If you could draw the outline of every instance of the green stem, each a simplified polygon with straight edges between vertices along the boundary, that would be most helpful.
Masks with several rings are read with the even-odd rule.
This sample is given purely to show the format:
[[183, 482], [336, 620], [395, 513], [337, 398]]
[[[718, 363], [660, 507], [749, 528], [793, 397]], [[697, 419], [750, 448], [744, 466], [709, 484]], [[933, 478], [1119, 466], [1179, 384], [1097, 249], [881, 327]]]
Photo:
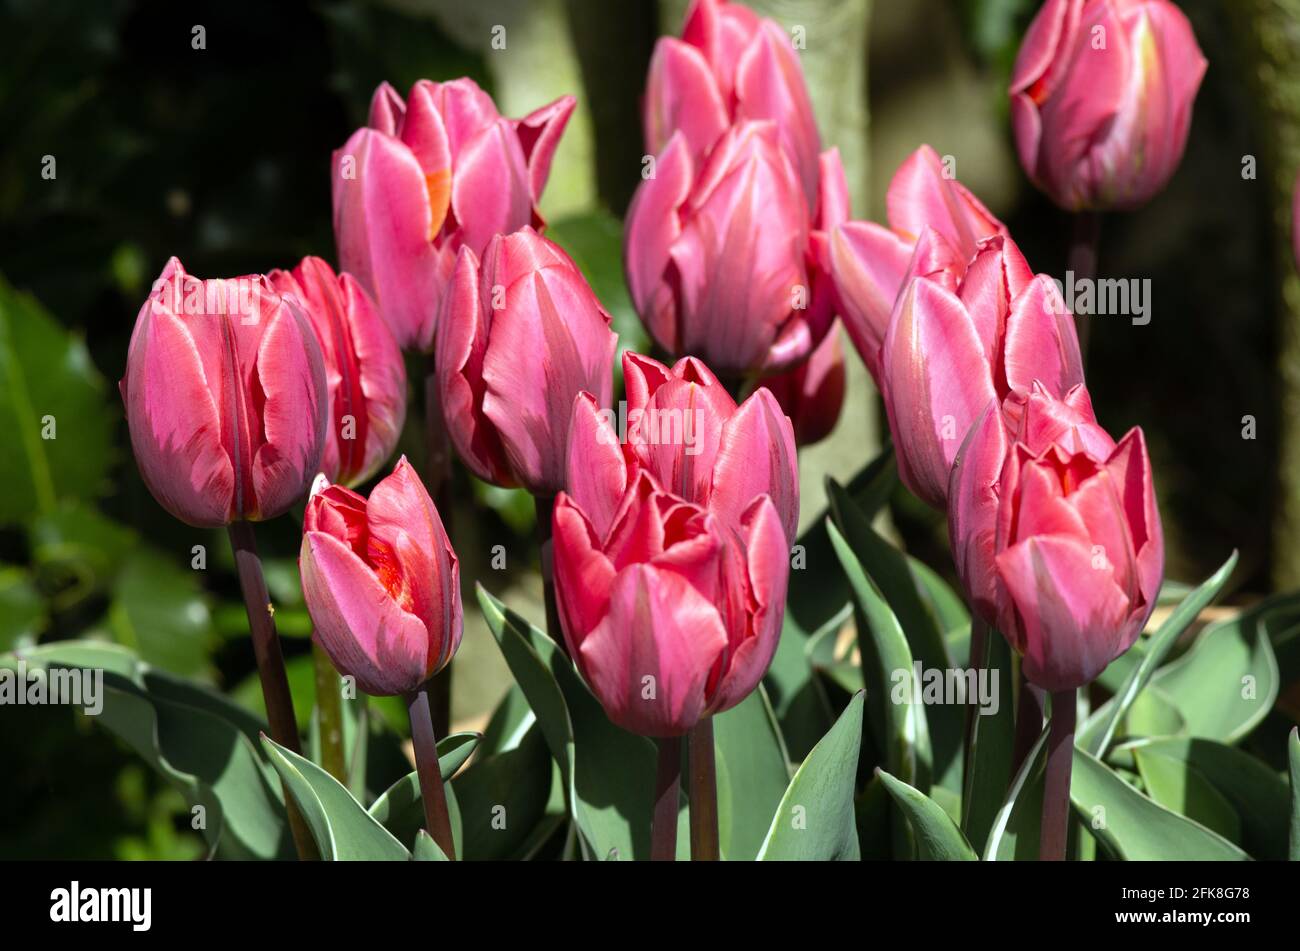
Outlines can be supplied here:
[[1040, 841], [1040, 860], [1061, 861], [1065, 860], [1070, 808], [1070, 788], [1077, 709], [1075, 689], [1052, 693]]
[[312, 648], [316, 701], [317, 730], [319, 735], [321, 766], [344, 786], [348, 786], [348, 775], [345, 748], [341, 693], [341, 679], [324, 650], [317, 644], [313, 643]]
[[693, 861], [716, 861], [720, 859], [714, 733], [711, 717], [698, 723], [689, 733], [688, 743], [691, 856]]
[[455, 860], [456, 856], [445, 792], [438, 757], [436, 741], [430, 709], [429, 682], [425, 681], [407, 700], [418, 778], [425, 815], [427, 831], [450, 860]]
[[650, 857], [652, 861], [675, 861], [676, 855], [681, 764], [681, 737], [658, 738], [658, 756], [651, 829], [651, 848]]

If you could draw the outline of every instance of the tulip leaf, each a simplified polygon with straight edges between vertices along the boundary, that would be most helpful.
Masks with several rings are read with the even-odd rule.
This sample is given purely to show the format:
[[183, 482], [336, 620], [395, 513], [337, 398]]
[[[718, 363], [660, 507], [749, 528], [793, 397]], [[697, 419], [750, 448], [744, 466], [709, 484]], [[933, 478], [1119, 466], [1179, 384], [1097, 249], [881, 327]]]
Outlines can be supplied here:
[[[467, 860], [501, 860], [525, 858], [567, 818], [561, 780], [540, 727], [530, 713], [529, 724], [519, 739], [510, 746], [495, 753], [483, 754], [481, 744], [479, 756], [452, 781], [461, 812], [464, 842], [463, 857]], [[558, 792], [558, 809], [551, 810], [553, 792]]]
[[1014, 675], [1011, 650], [1004, 637], [996, 630], [986, 628], [984, 657], [971, 659], [971, 664], [988, 670], [988, 684], [995, 697], [996, 710], [977, 706], [971, 711], [971, 740], [962, 795], [962, 829], [976, 849], [983, 850], [1011, 777], [1015, 727], [1015, 716], [1012, 688]]
[[298, 806], [324, 861], [370, 860], [409, 860], [410, 853], [380, 822], [370, 815], [348, 790], [321, 767], [263, 735], [260, 740], [265, 753], [284, 783], [287, 792]]
[[118, 642], [136, 652], [143, 661], [181, 676], [203, 678], [209, 670], [208, 655], [216, 642], [206, 596], [195, 572], [178, 566], [174, 561], [148, 549], [138, 549], [127, 557], [113, 585], [113, 598], [109, 610], [109, 626]]
[[924, 860], [955, 861], [977, 861], [978, 857], [960, 830], [941, 806], [915, 788], [882, 770], [877, 770], [877, 774], [891, 796], [907, 818], [912, 830], [918, 858]]
[[762, 844], [769, 820], [783, 796], [790, 779], [789, 758], [773, 711], [761, 684], [746, 699], [736, 706], [713, 717], [715, 747], [719, 773], [725, 770], [728, 786], [726, 796], [719, 787], [719, 830], [722, 858], [730, 860], [753, 860]]
[[1072, 763], [1071, 799], [1074, 810], [1091, 831], [1094, 838], [1117, 858], [1127, 860], [1246, 860], [1250, 857], [1237, 846], [1217, 833], [1158, 804], [1131, 786], [1113, 771], [1086, 751], [1076, 747]]
[[[417, 771], [410, 771], [377, 797], [366, 811], [400, 841], [409, 841], [425, 823], [423, 804]], [[474, 754], [482, 735], [471, 732], [462, 732], [450, 735], [437, 742], [440, 775], [446, 784]], [[460, 849], [460, 824], [452, 807], [453, 797], [448, 789], [448, 803], [451, 816], [454, 842]]]
[[1291, 797], [1289, 847], [1289, 861], [1300, 861], [1300, 730], [1293, 727], [1287, 740]]
[[31, 295], [17, 292], [0, 277], [0, 430], [9, 435], [8, 450], [0, 455], [0, 526], [19, 524], [34, 515], [54, 512], [60, 499], [96, 497], [104, 491], [113, 455], [115, 399], [91, 360], [82, 337], [68, 333]]
[[650, 817], [657, 756], [652, 742], [613, 726], [562, 650], [544, 633], [509, 610], [479, 584], [478, 594], [485, 620], [535, 715], [564, 779], [569, 810], [593, 856], [606, 856], [614, 849], [622, 859], [648, 857]]
[[[835, 717], [821, 679], [814, 676], [806, 657], [805, 648], [810, 638], [795, 623], [787, 609], [775, 654], [764, 679], [764, 684], [778, 719], [792, 760], [801, 761], [834, 722]], [[845, 602], [842, 609], [851, 611], [851, 606]], [[835, 623], [837, 615], [828, 623]]]
[[46, 604], [31, 575], [25, 568], [0, 564], [0, 651], [9, 650], [19, 646], [34, 644], [37, 638], [48, 622], [48, 614]]
[[986, 861], [1035, 860], [1039, 857], [1039, 843], [1047, 730], [1044, 730], [1018, 769], [990, 829], [983, 856]]
[[410, 857], [412, 861], [449, 861], [448, 857], [429, 834], [422, 827], [416, 834], [414, 845]]
[[223, 695], [151, 668], [132, 652], [118, 645], [88, 641], [64, 641], [0, 655], [0, 667], [17, 670], [21, 660], [29, 670], [87, 669], [103, 671], [102, 711], [88, 720], [116, 735], [195, 806], [203, 808], [201, 832], [214, 854], [232, 858], [287, 858], [293, 855], [277, 778], [263, 763], [257, 751], [256, 738], [265, 725]]
[[1132, 749], [1134, 761], [1146, 793], [1154, 802], [1180, 815], [1197, 822], [1235, 844], [1241, 845], [1241, 820], [1229, 801], [1210, 784], [1202, 774], [1185, 762], [1147, 752], [1143, 747], [1137, 746]]
[[1139, 694], [1150, 681], [1180, 635], [1217, 596], [1229, 578], [1238, 560], [1238, 553], [1234, 550], [1225, 563], [1202, 584], [1183, 599], [1178, 606], [1146, 642], [1140, 663], [1131, 671], [1116, 695], [1096, 712], [1080, 730], [1078, 745], [1096, 757], [1104, 757], [1115, 735], [1116, 730]]
[[911, 556], [907, 556], [907, 562], [914, 580], [940, 629], [945, 635], [954, 634], [970, 626], [971, 616], [962, 598], [931, 567]]
[[854, 591], [857, 604], [858, 638], [868, 696], [868, 717], [878, 748], [885, 751], [885, 763], [890, 772], [924, 792], [931, 787], [931, 756], [925, 707], [921, 702], [921, 686], [916, 677], [910, 647], [895, 615], [874, 583], [867, 575], [835, 525], [828, 522], [827, 529], [833, 546]]
[[833, 727], [812, 750], [796, 772], [778, 805], [757, 857], [761, 860], [857, 860], [860, 856], [855, 815], [855, 788], [863, 720], [863, 695], [860, 691], [852, 699]]

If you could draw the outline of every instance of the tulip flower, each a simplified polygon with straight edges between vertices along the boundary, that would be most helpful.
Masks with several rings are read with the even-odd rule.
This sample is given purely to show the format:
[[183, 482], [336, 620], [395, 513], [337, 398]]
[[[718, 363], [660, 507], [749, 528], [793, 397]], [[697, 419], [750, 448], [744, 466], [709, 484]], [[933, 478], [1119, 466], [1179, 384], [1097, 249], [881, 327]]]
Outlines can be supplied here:
[[844, 400], [846, 384], [846, 370], [837, 322], [806, 361], [780, 375], [762, 380], [762, 385], [770, 391], [792, 422], [796, 444], [801, 446], [814, 444], [829, 436], [838, 421]]
[[629, 289], [635, 305], [655, 341], [670, 354], [699, 356], [718, 372], [731, 377], [783, 370], [807, 358], [829, 329], [834, 310], [827, 232], [847, 217], [847, 184], [836, 150], [822, 154], [816, 205], [808, 202], [790, 158], [780, 145], [778, 125], [767, 120], [746, 122], [729, 128], [702, 162], [696, 159], [684, 134], [676, 131], [658, 156], [653, 175], [641, 183], [627, 215], [624, 256]]
[[429, 350], [441, 298], [461, 246], [481, 255], [493, 235], [544, 225], [536, 208], [561, 134], [576, 103], [567, 95], [519, 120], [501, 118], [490, 97], [471, 80], [466, 78], [444, 83], [417, 81], [404, 102], [387, 82], [380, 85], [372, 100], [368, 127], [357, 130], [333, 156], [334, 226], [341, 268], [354, 275], [372, 295], [402, 349]]
[[934, 234], [927, 261], [918, 268], [925, 273], [945, 272], [952, 283], [960, 280], [983, 239], [999, 234], [1006, 236], [1008, 231], [979, 201], [951, 175], [936, 151], [924, 144], [897, 169], [886, 195], [889, 229], [868, 221], [850, 221], [831, 232], [829, 251], [840, 314], [854, 344], [871, 373], [879, 380], [879, 352], [885, 337], [893, 308], [908, 272], [918, 240], [928, 227]]
[[649, 153], [658, 155], [677, 131], [683, 132], [693, 162], [698, 165], [730, 126], [749, 120], [771, 120], [777, 124], [779, 142], [789, 155], [810, 206], [817, 203], [820, 139], [799, 59], [790, 36], [773, 20], [760, 17], [746, 6], [721, 0], [695, 0], [686, 15], [681, 39], [663, 36], [656, 44], [649, 71], [643, 114], [646, 145]]
[[799, 512], [797, 458], [792, 425], [770, 392], [762, 387], [738, 406], [710, 370], [697, 358], [683, 358], [670, 369], [649, 357], [625, 351], [622, 362], [627, 395], [625, 414], [617, 421], [589, 394], [581, 394], [574, 402], [567, 463], [568, 492], [601, 536], [609, 530], [626, 490], [636, 482], [638, 472], [648, 472], [663, 488], [719, 517], [725, 524], [735, 527], [758, 496], [770, 497], [789, 543], [794, 544]]
[[[1073, 322], [1055, 284], [1043, 274], [1034, 278], [1014, 242], [999, 235], [984, 240], [960, 284], [951, 287], [951, 273], [944, 271], [912, 279], [899, 297], [881, 353], [880, 383], [897, 454], [900, 478], [918, 497], [939, 509], [946, 507], [951, 466], [966, 433], [991, 399], [1003, 400], [1013, 392], [1029, 394], [1035, 379], [1059, 399], [1083, 381], [1082, 363]], [[919, 240], [915, 258], [925, 259], [934, 234], [927, 231]]]
[[566, 641], [575, 664], [612, 721], [631, 732], [654, 737], [681, 736], [705, 718], [735, 706], [755, 688], [772, 660], [780, 633], [789, 568], [788, 543], [772, 498], [759, 495], [742, 513], [735, 526], [663, 489], [647, 471], [638, 472], [620, 503], [608, 530], [601, 534], [575, 499], [561, 493], [554, 508], [555, 579], [559, 612]]
[[336, 275], [325, 260], [306, 256], [292, 272], [276, 270], [267, 275], [270, 283], [283, 297], [297, 299], [315, 331], [323, 355], [330, 406], [330, 417], [320, 470], [330, 482], [357, 485], [373, 475], [394, 450], [403, 426], [406, 402], [406, 374], [402, 355], [393, 337], [366, 292], [350, 274]]
[[262, 520], [282, 513], [305, 492], [319, 468], [326, 441], [328, 394], [323, 359], [313, 329], [295, 301], [280, 297], [261, 276], [202, 280], [187, 275], [178, 259], [170, 259], [137, 318], [120, 387], [135, 457], [144, 481], [163, 508], [182, 521], [197, 527], [218, 527], [239, 520]]
[[610, 318], [571, 259], [557, 246], [527, 227], [513, 234], [492, 238], [480, 262], [471, 248], [462, 248], [440, 320], [436, 351], [438, 384], [451, 440], [465, 463], [478, 477], [501, 486], [522, 485], [536, 496], [552, 496], [563, 488], [566, 451], [573, 401], [578, 392], [591, 392], [603, 407], [612, 399], [611, 369], [617, 337], [610, 329]]
[[1143, 204], [1165, 187], [1181, 160], [1190, 124], [1193, 103], [1207, 65], [1186, 16], [1169, 0], [1048, 0], [1029, 27], [1017, 58], [1010, 90], [1013, 127], [1020, 160], [1030, 178], [1059, 205], [1068, 210], [1130, 209]]
[[363, 692], [381, 696], [411, 694], [448, 663], [461, 642], [462, 622], [458, 559], [446, 535], [438, 512], [414, 469], [403, 455], [390, 475], [380, 481], [366, 498], [340, 485], [330, 485], [315, 493], [307, 505], [299, 564], [305, 601], [315, 628], [314, 638], [341, 673], [353, 676]]

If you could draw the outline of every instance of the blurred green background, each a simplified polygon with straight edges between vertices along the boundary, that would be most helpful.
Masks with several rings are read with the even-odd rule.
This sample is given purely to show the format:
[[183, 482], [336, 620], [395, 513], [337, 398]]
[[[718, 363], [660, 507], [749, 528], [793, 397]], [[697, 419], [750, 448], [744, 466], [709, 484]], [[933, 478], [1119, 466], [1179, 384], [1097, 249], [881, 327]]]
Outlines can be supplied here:
[[[142, 485], [132, 460], [116, 391], [135, 314], [166, 259], [175, 253], [195, 275], [226, 276], [292, 266], [305, 253], [333, 259], [328, 157], [364, 119], [371, 90], [384, 78], [404, 92], [415, 79], [472, 76], [516, 117], [568, 91], [581, 102], [555, 163], [542, 211], [615, 317], [624, 346], [646, 346], [621, 280], [619, 219], [637, 182], [643, 149], [637, 107], [655, 35], [679, 28], [685, 0], [526, 0], [180, 4], [142, 0], [0, 0], [0, 428], [14, 439], [0, 454], [0, 649], [68, 637], [100, 637], [132, 646], [149, 664], [226, 689], [256, 711], [261, 699], [225, 534], [194, 531], [165, 515]], [[1300, 97], [1268, 93], [1300, 87], [1295, 21], [1279, 33], [1266, 19], [1288, 4], [1193, 0], [1183, 3], [1210, 63], [1183, 166], [1167, 191], [1143, 211], [1105, 220], [1101, 274], [1153, 281], [1153, 320], [1145, 327], [1104, 319], [1093, 329], [1089, 382], [1100, 419], [1115, 434], [1141, 423], [1154, 456], [1173, 579], [1199, 580], [1236, 546], [1243, 552], [1234, 595], [1241, 602], [1300, 581], [1291, 553], [1300, 465], [1289, 466], [1300, 372], [1290, 338], [1300, 316], [1283, 199], [1300, 157]], [[922, 141], [957, 159], [957, 176], [1008, 223], [1036, 271], [1062, 272], [1070, 230], [1066, 217], [1025, 183], [1011, 148], [1005, 91], [1018, 40], [1038, 4], [1027, 0], [761, 0], [752, 5], [808, 32], [804, 62], [825, 140], [843, 151], [858, 217], [880, 218], [891, 172]], [[199, 857], [204, 846], [186, 825], [186, 802], [107, 735], [70, 711], [7, 707], [0, 711], [0, 857]], [[474, 483], [461, 471], [455, 538], [468, 591], [476, 578], [521, 610], [541, 616], [530, 499]], [[845, 480], [872, 456], [881, 436], [878, 400], [857, 360], [837, 433], [802, 455], [805, 524], [821, 512], [825, 474]], [[307, 620], [295, 575], [301, 511], [257, 528], [298, 704], [309, 712], [312, 699]], [[467, 596], [467, 633], [458, 659], [454, 722], [479, 726], [509, 679]], [[947, 571], [943, 527], [914, 500], [902, 495], [892, 505], [893, 531], [930, 564]], [[506, 49], [488, 49], [492, 26], [506, 26]], [[488, 567], [493, 545], [506, 546], [506, 569]], [[55, 417], [55, 439], [40, 438], [44, 416]], [[1258, 158], [1257, 177], [1242, 177], [1245, 157]]]

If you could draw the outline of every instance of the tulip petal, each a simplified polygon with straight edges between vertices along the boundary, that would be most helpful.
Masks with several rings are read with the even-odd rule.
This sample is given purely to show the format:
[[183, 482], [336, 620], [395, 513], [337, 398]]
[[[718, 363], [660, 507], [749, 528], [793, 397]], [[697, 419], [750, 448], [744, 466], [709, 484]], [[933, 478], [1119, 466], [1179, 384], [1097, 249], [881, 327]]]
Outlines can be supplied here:
[[675, 132], [682, 135], [694, 160], [699, 160], [722, 135], [729, 124], [729, 118], [716, 82], [703, 55], [695, 48], [673, 37], [662, 37], [656, 43], [649, 67], [643, 113], [645, 142], [649, 154], [660, 154]]
[[875, 223], [851, 221], [835, 229], [831, 234], [830, 251], [834, 281], [841, 307], [840, 312], [851, 340], [874, 377], [879, 380], [879, 352], [887, 330], [891, 312], [912, 254], [912, 243]]
[[1163, 535], [1150, 462], [1142, 429], [1135, 427], [1121, 439], [1106, 464], [1118, 490], [1136, 556], [1139, 587], [1149, 612], [1154, 606], [1163, 575], [1164, 565], [1164, 550]]
[[574, 400], [568, 441], [566, 471], [566, 490], [576, 506], [586, 514], [598, 540], [606, 537], [628, 484], [628, 465], [617, 433], [590, 393], [582, 392]]
[[1038, 275], [1012, 303], [1007, 322], [1004, 349], [1004, 366], [1006, 382], [1011, 390], [1027, 395], [1036, 379], [1054, 396], [1062, 399], [1070, 389], [1084, 382], [1082, 359], [1073, 320], [1056, 285], [1046, 275]]
[[948, 497], [948, 517], [949, 535], [955, 567], [973, 609], [988, 623], [996, 624], [997, 596], [996, 591], [997, 577], [994, 559], [999, 498], [998, 484], [1007, 448], [1007, 436], [996, 400], [991, 400], [971, 427], [954, 461], [950, 475]]
[[582, 642], [608, 612], [610, 595], [615, 577], [614, 567], [601, 548], [601, 541], [584, 513], [567, 494], [559, 493], [553, 507], [553, 534], [554, 572], [557, 606], [570, 656], [582, 663]]
[[530, 188], [534, 204], [539, 202], [548, 178], [553, 158], [564, 130], [576, 106], [576, 99], [571, 95], [565, 95], [513, 122], [527, 164]]
[[796, 449], [792, 425], [771, 393], [761, 387], [746, 400], [724, 425], [713, 476], [709, 507], [730, 524], [737, 525], [756, 497], [762, 495], [770, 495], [782, 524], [789, 544], [793, 544], [797, 533], [799, 510], [799, 488]]
[[530, 224], [533, 204], [528, 168], [520, 142], [508, 120], [499, 119], [482, 129], [463, 146], [455, 158], [451, 203], [463, 244], [482, 256], [490, 238], [498, 234], [509, 234]]

